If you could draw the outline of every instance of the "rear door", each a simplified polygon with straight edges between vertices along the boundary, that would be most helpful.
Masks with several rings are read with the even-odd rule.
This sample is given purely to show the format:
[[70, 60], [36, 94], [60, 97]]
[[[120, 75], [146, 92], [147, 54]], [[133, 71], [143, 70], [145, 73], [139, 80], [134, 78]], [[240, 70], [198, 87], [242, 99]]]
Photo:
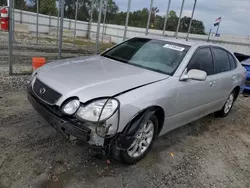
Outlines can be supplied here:
[[214, 84], [214, 88], [216, 91], [219, 98], [221, 99], [225, 98], [226, 99], [232, 91], [234, 87], [234, 80], [238, 79], [237, 78], [237, 75], [234, 75], [233, 67], [231, 68], [232, 65], [230, 64], [229, 55], [227, 51], [222, 48], [212, 46], [211, 48], [212, 54], [213, 52], [214, 66], [215, 77]]

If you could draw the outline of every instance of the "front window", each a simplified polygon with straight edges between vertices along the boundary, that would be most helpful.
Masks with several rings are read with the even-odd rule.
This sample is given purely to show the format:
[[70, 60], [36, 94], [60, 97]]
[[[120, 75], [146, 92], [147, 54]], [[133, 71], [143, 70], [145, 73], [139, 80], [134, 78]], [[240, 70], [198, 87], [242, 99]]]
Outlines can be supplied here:
[[214, 74], [214, 70], [213, 63], [212, 54], [210, 49], [206, 47], [207, 48], [202, 48], [196, 51], [196, 52], [189, 63], [187, 67], [187, 71], [191, 70], [192, 69], [196, 69], [204, 71], [208, 74], [206, 75], [212, 75]]
[[134, 38], [121, 44], [117, 46], [103, 54], [103, 56], [112, 59], [125, 63], [129, 64], [154, 71], [170, 75], [173, 75], [176, 70], [186, 54], [190, 47], [190, 46], [180, 44], [166, 41], [150, 39], [142, 38]]

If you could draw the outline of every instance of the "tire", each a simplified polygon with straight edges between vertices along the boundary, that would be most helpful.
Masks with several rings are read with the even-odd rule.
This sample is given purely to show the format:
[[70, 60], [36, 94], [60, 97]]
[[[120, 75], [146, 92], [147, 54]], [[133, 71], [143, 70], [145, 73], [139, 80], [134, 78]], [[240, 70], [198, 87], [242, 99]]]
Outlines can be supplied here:
[[[145, 121], [148, 122], [144, 125], [143, 125], [141, 129], [137, 132], [133, 142], [130, 147], [126, 150], [124, 150], [120, 151], [120, 156], [121, 162], [125, 163], [123, 164], [128, 164], [130, 165], [135, 163], [139, 161], [145, 157], [152, 147], [154, 141], [157, 135], [158, 131], [158, 122], [157, 118], [154, 114], [147, 120]], [[137, 146], [132, 147], [133, 143], [134, 145], [136, 141], [138, 147], [137, 152], [138, 150], [139, 152], [139, 148], [143, 148], [142, 144], [145, 148], [146, 146], [144, 143], [148, 142], [147, 143], [148, 145], [146, 149], [140, 149], [142, 151], [140, 155], [138, 156], [135, 155], [135, 152], [133, 157], [131, 151]], [[148, 126], [152, 123], [153, 125], [153, 129], [152, 138], [151, 142], [150, 140], [149, 137], [145, 139], [146, 136], [151, 134], [148, 132], [146, 135], [145, 131], [141, 131], [152, 126]], [[148, 127], [145, 128], [145, 125], [146, 126]], [[148, 141], [150, 141], [150, 142], [149, 144]], [[151, 128], [150, 130], [152, 130]], [[143, 141], [143, 144], [142, 143]]]
[[230, 95], [229, 95], [227, 100], [223, 107], [220, 111], [215, 112], [215, 116], [218, 117], [226, 117], [230, 112], [232, 108], [236, 98], [236, 94], [234, 90], [231, 94], [230, 92]]

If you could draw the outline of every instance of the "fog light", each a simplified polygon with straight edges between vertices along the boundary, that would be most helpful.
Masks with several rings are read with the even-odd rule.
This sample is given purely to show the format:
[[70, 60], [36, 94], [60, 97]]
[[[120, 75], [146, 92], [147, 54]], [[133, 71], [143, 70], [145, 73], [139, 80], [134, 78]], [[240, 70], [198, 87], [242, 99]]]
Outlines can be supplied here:
[[65, 114], [70, 115], [74, 114], [77, 110], [79, 108], [80, 104], [79, 100], [73, 99], [75, 100], [72, 100], [67, 103], [63, 106], [62, 110]]

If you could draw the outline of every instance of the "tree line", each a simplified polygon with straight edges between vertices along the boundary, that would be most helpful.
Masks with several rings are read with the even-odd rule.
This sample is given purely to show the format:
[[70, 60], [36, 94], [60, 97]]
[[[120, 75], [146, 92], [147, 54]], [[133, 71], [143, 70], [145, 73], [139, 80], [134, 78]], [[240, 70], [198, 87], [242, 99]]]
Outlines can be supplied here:
[[[89, 21], [91, 13], [91, 0], [78, 0], [78, 5], [76, 8], [76, 0], [65, 0], [64, 15], [65, 18], [74, 19], [75, 17], [75, 11], [78, 10], [78, 14], [77, 19], [83, 21]], [[125, 24], [125, 21], [127, 12], [119, 11], [118, 5], [112, 0], [103, 0], [102, 13], [106, 12], [106, 23], [110, 24], [123, 25]], [[146, 28], [149, 12], [149, 8], [143, 8], [143, 9], [130, 12], [129, 22], [129, 26]], [[54, 0], [38, 0], [39, 13], [56, 16], [58, 12], [58, 5], [59, 3]], [[163, 30], [165, 16], [156, 15], [159, 11], [158, 7], [153, 7], [151, 12], [150, 29], [156, 29]], [[23, 0], [15, 0], [15, 8], [24, 10], [29, 11], [36, 12], [37, 2], [36, 0], [31, 0], [27, 1]], [[178, 23], [179, 18], [175, 11], [171, 10], [168, 15], [168, 19], [166, 27], [166, 30], [171, 31], [175, 31]], [[191, 33], [198, 34], [205, 34], [205, 28], [203, 22], [199, 20], [192, 20]], [[181, 18], [180, 32], [187, 32], [189, 24], [191, 18], [186, 16]], [[98, 18], [99, 10], [99, 0], [95, 0], [93, 8], [93, 22], [97, 22]], [[6, 0], [0, 0], [0, 5], [6, 4]], [[104, 16], [102, 14], [102, 19]]]

